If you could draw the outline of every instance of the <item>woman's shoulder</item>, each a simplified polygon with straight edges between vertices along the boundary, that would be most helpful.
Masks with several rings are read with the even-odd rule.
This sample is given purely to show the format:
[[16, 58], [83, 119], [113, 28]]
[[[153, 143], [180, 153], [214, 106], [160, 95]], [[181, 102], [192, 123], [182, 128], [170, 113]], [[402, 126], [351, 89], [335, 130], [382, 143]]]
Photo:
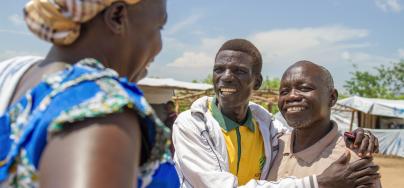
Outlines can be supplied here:
[[127, 109], [135, 112], [140, 121], [144, 126], [143, 131], [150, 144], [154, 142], [156, 136], [165, 137], [166, 131], [149, 104], [148, 104], [141, 91], [134, 83], [130, 83], [127, 79], [119, 77], [117, 73], [111, 69], [103, 67], [102, 64], [93, 59], [84, 59], [66, 70], [49, 76], [44, 79], [44, 84], [51, 88], [40, 101], [38, 110], [42, 110], [42, 114], [48, 114], [50, 122], [44, 122], [47, 126], [48, 133], [53, 134], [64, 130], [65, 124], [80, 121], [87, 118], [105, 117], [111, 114], [122, 112]]
[[31, 56], [18, 56], [13, 58], [5, 60], [0, 62], [0, 114], [4, 113], [12, 98], [16, 88], [21, 78], [24, 74], [30, 67], [36, 63], [41, 61], [42, 59], [41, 57]]
[[145, 138], [145, 143], [150, 149], [147, 163], [162, 160], [167, 149], [167, 140], [169, 136], [169, 131], [157, 117], [152, 109], [145, 99], [142, 93], [135, 84], [130, 82], [123, 78], [119, 78], [117, 73], [110, 69], [104, 68], [102, 64], [92, 59], [86, 59], [75, 64], [62, 71], [57, 72], [44, 78], [42, 82], [29, 91], [22, 99], [9, 108], [3, 117], [0, 117], [1, 124], [4, 123], [7, 129], [0, 129], [0, 137], [8, 138], [0, 144], [2, 150], [0, 157], [1, 164], [0, 168], [5, 174], [0, 174], [0, 176], [6, 177], [7, 169], [11, 167], [15, 160], [23, 154], [27, 160], [28, 168], [33, 169], [37, 169], [42, 151], [46, 144], [47, 139], [51, 138], [55, 134], [65, 130], [68, 126], [86, 119], [93, 118], [103, 117], [128, 110], [135, 112], [142, 126], [142, 134]]

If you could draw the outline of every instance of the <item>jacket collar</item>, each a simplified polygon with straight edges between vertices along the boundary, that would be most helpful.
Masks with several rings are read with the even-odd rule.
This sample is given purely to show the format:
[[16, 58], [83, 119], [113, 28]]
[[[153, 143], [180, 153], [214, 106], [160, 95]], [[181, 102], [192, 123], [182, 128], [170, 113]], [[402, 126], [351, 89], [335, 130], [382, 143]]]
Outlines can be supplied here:
[[254, 126], [252, 114], [250, 108], [248, 108], [247, 114], [247, 118], [243, 124], [241, 125], [238, 123], [234, 121], [222, 113], [218, 108], [216, 102], [217, 104], [217, 100], [215, 96], [209, 106], [212, 113], [212, 115], [218, 122], [222, 129], [223, 129], [227, 132], [228, 132], [241, 126], [245, 126], [249, 128], [250, 131], [255, 132], [255, 128]]

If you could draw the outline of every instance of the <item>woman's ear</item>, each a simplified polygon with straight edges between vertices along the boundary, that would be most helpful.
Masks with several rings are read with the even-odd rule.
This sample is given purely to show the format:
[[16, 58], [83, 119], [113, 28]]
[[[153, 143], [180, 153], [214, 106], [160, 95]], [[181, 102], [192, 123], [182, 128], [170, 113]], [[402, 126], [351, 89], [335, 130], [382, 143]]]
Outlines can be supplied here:
[[128, 20], [128, 13], [127, 6], [125, 3], [121, 2], [116, 2], [106, 9], [104, 15], [104, 21], [109, 29], [115, 34], [122, 34], [124, 33], [127, 26]]

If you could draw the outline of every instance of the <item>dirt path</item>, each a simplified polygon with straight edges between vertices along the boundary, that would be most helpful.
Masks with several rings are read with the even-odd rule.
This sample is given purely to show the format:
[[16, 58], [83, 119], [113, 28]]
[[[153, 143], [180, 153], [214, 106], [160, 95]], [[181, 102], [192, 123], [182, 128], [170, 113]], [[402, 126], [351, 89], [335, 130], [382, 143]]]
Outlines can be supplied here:
[[380, 166], [381, 180], [383, 188], [397, 188], [404, 187], [404, 158], [397, 158], [389, 157], [377, 156], [374, 158], [374, 162]]

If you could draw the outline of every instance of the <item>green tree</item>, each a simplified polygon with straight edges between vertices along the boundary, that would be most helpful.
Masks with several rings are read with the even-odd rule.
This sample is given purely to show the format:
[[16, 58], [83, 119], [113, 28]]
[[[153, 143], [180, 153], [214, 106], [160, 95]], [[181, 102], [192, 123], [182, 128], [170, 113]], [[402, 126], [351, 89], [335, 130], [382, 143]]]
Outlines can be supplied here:
[[267, 75], [263, 81], [261, 88], [262, 89], [268, 89], [275, 90], [279, 90], [280, 84], [280, 79], [278, 78], [274, 78], [270, 79]]
[[385, 66], [383, 65], [379, 68], [377, 68], [379, 75], [379, 77], [383, 85], [385, 85], [388, 90], [391, 91], [392, 94], [396, 96], [403, 95], [404, 93], [404, 60], [399, 61], [401, 62], [396, 63], [392, 63], [392, 66]]
[[203, 83], [209, 84], [213, 84], [212, 80], [213, 78], [212, 74], [208, 74], [206, 78], [200, 81]]
[[375, 67], [375, 73], [370, 73], [366, 71], [359, 71], [357, 66], [354, 64], [355, 71], [351, 72], [352, 78], [346, 81], [345, 85], [343, 87], [347, 90], [348, 94], [361, 96], [363, 97], [378, 98], [401, 99], [404, 95], [403, 91], [404, 83], [404, 60], [399, 62], [393, 63], [389, 66], [383, 65], [379, 67]]

